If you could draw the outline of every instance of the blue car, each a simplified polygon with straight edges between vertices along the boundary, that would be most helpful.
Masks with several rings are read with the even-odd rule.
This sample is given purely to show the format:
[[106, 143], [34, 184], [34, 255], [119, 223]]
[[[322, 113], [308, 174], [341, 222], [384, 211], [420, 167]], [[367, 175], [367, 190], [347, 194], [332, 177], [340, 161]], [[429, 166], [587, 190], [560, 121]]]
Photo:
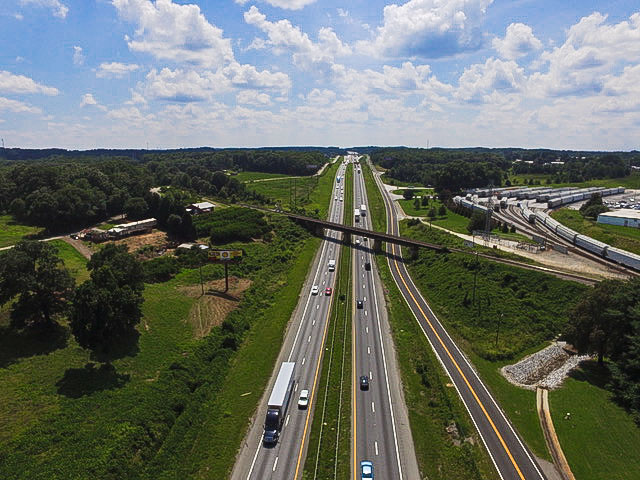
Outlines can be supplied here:
[[360, 465], [361, 467], [361, 480], [370, 479], [374, 479], [373, 466], [372, 462], [368, 461], [361, 461]]

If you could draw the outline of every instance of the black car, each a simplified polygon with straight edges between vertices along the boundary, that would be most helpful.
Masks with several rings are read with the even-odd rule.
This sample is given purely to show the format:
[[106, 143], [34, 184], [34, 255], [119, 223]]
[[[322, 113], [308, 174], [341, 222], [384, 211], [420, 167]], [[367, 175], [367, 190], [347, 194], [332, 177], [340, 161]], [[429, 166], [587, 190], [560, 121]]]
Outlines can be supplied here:
[[357, 300], [356, 305], [357, 305], [357, 309], [362, 309], [363, 307], [363, 301], [361, 300]]
[[366, 262], [364, 266], [366, 271], [370, 271], [371, 269], [371, 264], [370, 262]]
[[363, 390], [368, 390], [369, 388], [369, 377], [364, 375], [360, 377], [360, 389]]

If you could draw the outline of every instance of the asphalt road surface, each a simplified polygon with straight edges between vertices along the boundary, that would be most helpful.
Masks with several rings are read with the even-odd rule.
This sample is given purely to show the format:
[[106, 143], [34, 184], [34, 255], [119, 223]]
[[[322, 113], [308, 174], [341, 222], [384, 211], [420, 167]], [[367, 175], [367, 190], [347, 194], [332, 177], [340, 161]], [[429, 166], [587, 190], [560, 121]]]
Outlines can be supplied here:
[[[471, 417], [501, 478], [505, 480], [530, 480], [545, 479], [541, 469], [528, 449], [521, 440], [510, 423], [469, 362], [450, 337], [412, 281], [402, 260], [401, 247], [387, 244], [388, 260], [392, 275], [401, 292], [444, 368], [451, 379]], [[387, 213], [388, 233], [399, 235], [399, 226], [395, 208], [378, 175], [373, 174], [382, 193]]]
[[[302, 477], [307, 443], [310, 432], [320, 370], [320, 362], [326, 336], [331, 304], [333, 296], [324, 294], [327, 287], [333, 288], [339, 271], [328, 272], [328, 262], [332, 259], [339, 265], [341, 233], [326, 230], [326, 238], [322, 243], [299, 299], [299, 303], [287, 331], [281, 352], [274, 368], [272, 377], [261, 400], [256, 414], [235, 464], [231, 478], [240, 480], [295, 479]], [[285, 420], [278, 443], [272, 447], [264, 446], [262, 442], [263, 425], [267, 407], [267, 402], [282, 361], [296, 362], [295, 373], [296, 383], [294, 392], [285, 416]], [[341, 201], [345, 167], [341, 165], [336, 173], [342, 178], [340, 183], [335, 182], [330, 205], [328, 220], [342, 224], [344, 202]], [[311, 395], [308, 409], [298, 409], [297, 402], [302, 389], [310, 390]], [[318, 295], [312, 295], [311, 288], [315, 284], [319, 289]]]
[[[399, 404], [404, 399], [392, 399], [389, 370], [393, 368], [392, 374], [396, 375], [394, 358], [387, 323], [381, 324], [386, 317], [386, 308], [375, 266], [374, 258], [371, 251], [372, 241], [356, 235], [351, 239], [353, 246], [353, 343], [352, 442], [353, 479], [360, 479], [360, 461], [367, 460], [373, 462], [375, 478], [399, 480], [411, 477], [403, 467], [406, 462], [401, 461], [401, 452], [399, 447], [398, 414], [406, 414], [406, 410], [400, 410]], [[369, 206], [362, 172], [354, 167], [354, 208], [360, 209], [361, 205]], [[407, 456], [414, 467], [410, 471], [417, 475], [417, 465], [413, 446], [402, 451], [402, 456]], [[370, 215], [360, 217], [354, 225], [363, 228], [372, 229]], [[368, 376], [369, 390], [363, 390], [359, 384], [361, 376]], [[365, 270], [365, 263], [371, 264], [371, 270]], [[408, 421], [402, 427], [409, 431]], [[362, 302], [362, 308], [357, 308], [357, 302]]]

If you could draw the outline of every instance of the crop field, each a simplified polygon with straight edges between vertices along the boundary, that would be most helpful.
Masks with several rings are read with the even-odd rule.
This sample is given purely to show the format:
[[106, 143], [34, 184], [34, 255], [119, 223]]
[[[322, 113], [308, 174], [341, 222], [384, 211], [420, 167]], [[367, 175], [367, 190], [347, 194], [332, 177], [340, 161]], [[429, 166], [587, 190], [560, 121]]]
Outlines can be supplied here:
[[551, 212], [551, 216], [558, 221], [577, 232], [586, 235], [615, 247], [620, 248], [640, 255], [640, 230], [634, 228], [615, 225], [600, 224], [592, 220], [584, 218], [579, 211], [565, 208]]
[[71, 245], [61, 240], [52, 240], [50, 243], [58, 249], [58, 255], [63, 261], [71, 276], [75, 278], [77, 284], [81, 283], [89, 278], [89, 273], [86, 267], [87, 259]]
[[26, 236], [35, 235], [41, 232], [43, 228], [24, 225], [15, 222], [11, 216], [7, 215], [0, 215], [0, 248], [15, 244]]

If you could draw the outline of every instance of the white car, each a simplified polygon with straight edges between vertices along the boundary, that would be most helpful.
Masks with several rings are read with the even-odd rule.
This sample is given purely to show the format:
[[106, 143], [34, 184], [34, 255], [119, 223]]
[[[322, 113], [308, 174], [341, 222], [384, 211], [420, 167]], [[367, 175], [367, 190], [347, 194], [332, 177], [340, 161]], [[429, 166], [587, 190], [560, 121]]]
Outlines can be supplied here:
[[355, 245], [360, 245], [361, 242], [360, 239], [356, 239], [355, 243], [357, 244]]
[[304, 409], [308, 407], [309, 399], [309, 391], [305, 389], [300, 392], [300, 396], [298, 402], [298, 408], [303, 409]]
[[340, 201], [342, 202], [343, 201], [343, 197], [340, 197]]
[[319, 289], [318, 285], [314, 285], [311, 290], [311, 294], [314, 295], [318, 295], [319, 291]]

